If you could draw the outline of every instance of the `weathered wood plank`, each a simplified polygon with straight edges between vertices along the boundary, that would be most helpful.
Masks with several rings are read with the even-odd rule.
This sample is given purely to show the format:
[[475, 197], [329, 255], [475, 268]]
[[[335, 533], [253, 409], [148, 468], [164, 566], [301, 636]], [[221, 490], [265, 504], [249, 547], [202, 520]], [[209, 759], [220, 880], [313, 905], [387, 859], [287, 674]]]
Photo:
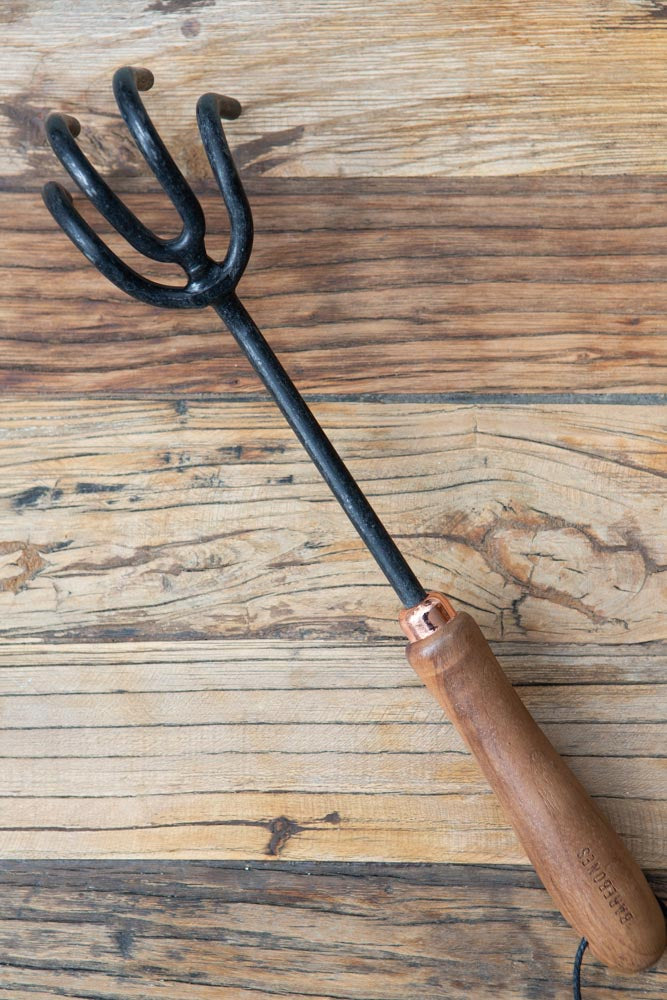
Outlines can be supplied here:
[[667, 159], [663, 102], [666, 89], [663, 6], [658, 2], [584, 0], [556, 6], [542, 0], [517, 0], [491, 6], [478, 0], [414, 6], [391, 0], [362, 5], [342, 0], [294, 4], [287, 0], [155, 0], [128, 0], [123, 5], [89, 0], [77, 3], [12, 3], [4, 14], [4, 46], [12, 52], [0, 74], [4, 114], [0, 141], [7, 150], [5, 170], [16, 178], [33, 179], [48, 160], [39, 124], [53, 105], [78, 114], [95, 128], [100, 159], [113, 172], [139, 169], [138, 156], [119, 121], [110, 91], [110, 75], [120, 64], [149, 65], [156, 73], [157, 87], [149, 106], [192, 177], [209, 173], [194, 125], [194, 101], [204, 91], [217, 90], [239, 97], [246, 108], [243, 117], [230, 128], [245, 172], [280, 175], [349, 175], [508, 174], [566, 170], [599, 173], [662, 170]]
[[[664, 328], [667, 323], [667, 191], [664, 182], [630, 178], [518, 180], [449, 182], [435, 180], [254, 182], [250, 191], [258, 228], [254, 255], [242, 286], [243, 297], [301, 389], [310, 392], [342, 393], [553, 392], [662, 392], [666, 381]], [[47, 214], [37, 194], [1, 194], [2, 238], [7, 248], [1, 277], [0, 384], [12, 392], [125, 393], [259, 392], [258, 380], [212, 311], [161, 311], [131, 300], [103, 279], [66, 239]], [[162, 233], [174, 228], [173, 212], [155, 192], [154, 180], [149, 193], [133, 195], [133, 207]], [[203, 198], [216, 247], [224, 246], [219, 194]], [[127, 251], [118, 238], [112, 244], [149, 275], [174, 280]]]
[[[202, 641], [184, 639], [182, 643], [136, 641], [124, 645], [125, 655], [119, 662], [117, 642], [94, 642], [94, 657], [91, 661], [91, 643], [82, 642], [50, 644], [42, 641], [4, 640], [0, 643], [0, 665], [5, 693], [13, 695], [50, 695], [63, 690], [78, 690], [92, 695], [109, 690], [108, 679], [112, 672], [120, 690], [139, 693], [150, 689], [157, 675], [161, 690], [168, 692], [172, 683], [176, 692], [182, 687], [176, 667], [181, 666], [186, 649], [188, 688], [195, 693], [210, 688], [212, 664], [226, 664], [215, 676], [215, 686], [218, 691], [243, 689], [243, 667], [252, 661], [254, 676], [262, 688], [279, 690], [311, 687], [311, 677], [326, 672], [328, 688], [333, 691], [346, 686], [345, 674], [338, 674], [347, 657], [347, 649], [361, 651], [367, 643], [365, 636], [354, 642], [337, 635], [332, 638], [294, 641], [271, 636], [270, 641], [237, 639], [232, 642], [212, 637]], [[664, 644], [659, 642], [617, 645], [534, 643], [525, 640], [493, 643], [512, 682], [526, 688], [537, 685], [629, 685], [654, 684], [664, 680]], [[365, 673], [373, 689], [396, 687], [396, 650], [402, 651], [399, 660], [402, 667], [403, 638], [394, 635], [393, 639], [369, 643], [374, 654], [365, 661]]]
[[[60, 639], [332, 638], [337, 641], [397, 639], [396, 602], [372, 560], [275, 408], [265, 402], [59, 401], [29, 399], [2, 403], [0, 530], [2, 637], [40, 636]], [[648, 406], [482, 406], [407, 403], [316, 403], [315, 410], [420, 577], [475, 614], [491, 640], [586, 644], [647, 642], [664, 638], [664, 437], [661, 408]]]
[[[0, 386], [33, 399], [7, 398], [1, 415], [0, 566], [0, 856], [142, 858], [120, 868], [7, 865], [0, 877], [0, 993], [6, 997], [256, 997], [544, 997], [564, 993], [575, 942], [530, 873], [463, 866], [435, 870], [274, 869], [270, 859], [357, 858], [516, 862], [525, 860], [469, 757], [405, 664], [386, 587], [275, 414], [258, 399], [257, 382], [211, 314], [159, 313], [124, 299], [82, 261], [44, 214], [37, 191], [58, 169], [42, 135], [44, 114], [54, 105], [81, 115], [84, 148], [144, 217], [166, 232], [174, 223], [113, 108], [109, 75], [122, 62], [151, 64], [159, 83], [148, 106], [205, 203], [213, 246], [224, 245], [224, 218], [194, 126], [194, 98], [212, 86], [238, 95], [246, 109], [229, 133], [255, 208], [258, 240], [242, 293], [301, 387], [307, 392], [420, 574], [475, 611], [530, 707], [644, 864], [664, 864], [665, 801], [659, 610], [664, 603], [664, 440], [657, 410], [643, 407], [453, 407], [450, 394], [626, 394], [629, 402], [665, 390], [667, 188], [661, 172], [667, 159], [661, 104], [666, 82], [661, 4], [583, 0], [562, 10], [540, 2], [409, 7], [394, 0], [368, 5], [198, 0], [131, 0], [123, 6], [87, 1], [76, 5], [11, 3], [1, 16], [6, 58], [0, 69], [2, 304]], [[663, 996], [665, 971], [623, 981], [592, 966], [587, 996]], [[153, 866], [154, 856], [261, 859], [264, 867]], [[358, 394], [421, 394], [399, 406], [345, 405]], [[88, 402], [74, 396], [144, 395], [143, 403]], [[553, 175], [571, 169], [599, 174], [589, 179]]]
[[[189, 1000], [271, 997], [362, 1000], [442, 1000], [516, 1000], [567, 997], [577, 936], [553, 910], [534, 873], [523, 869], [442, 865], [424, 866], [201, 864], [95, 862], [87, 864], [3, 862], [0, 868], [0, 994], [10, 1000], [59, 996], [137, 1000], [144, 997]], [[648, 973], [627, 977], [609, 972], [587, 955], [583, 970], [584, 996], [601, 1000], [626, 997], [662, 1000], [667, 984], [665, 960]], [[665, 876], [651, 876], [656, 892], [667, 893]]]
[[[289, 859], [402, 860], [512, 863], [525, 858], [461, 740], [407, 666], [400, 647], [265, 642], [188, 643], [144, 644], [0, 646], [0, 759], [0, 854], [5, 857], [143, 857], [260, 858], [279, 854]], [[656, 683], [642, 683], [637, 663], [618, 684], [571, 681], [564, 687], [555, 669], [549, 683], [517, 684], [525, 702], [644, 864], [662, 863], [667, 795], [664, 702]], [[510, 672], [516, 682], [527, 667], [509, 659]], [[587, 674], [606, 680], [603, 665]]]

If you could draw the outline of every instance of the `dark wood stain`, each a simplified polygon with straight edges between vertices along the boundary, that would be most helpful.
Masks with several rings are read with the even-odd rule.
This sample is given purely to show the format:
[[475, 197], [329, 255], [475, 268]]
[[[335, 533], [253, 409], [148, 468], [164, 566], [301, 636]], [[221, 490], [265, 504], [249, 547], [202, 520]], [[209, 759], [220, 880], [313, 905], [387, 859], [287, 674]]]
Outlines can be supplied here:
[[113, 937], [116, 942], [119, 952], [124, 959], [129, 959], [132, 957], [134, 938], [133, 932], [128, 928], [123, 928], [114, 933]]
[[50, 495], [51, 491], [49, 487], [40, 486], [36, 486], [17, 494], [12, 500], [12, 505], [16, 510], [20, 510], [21, 508], [34, 506], [43, 498]]
[[201, 30], [201, 23], [195, 18], [190, 18], [183, 22], [180, 29], [183, 36], [188, 38], [192, 38], [198, 36]]
[[[527, 868], [462, 865], [414, 865], [250, 862], [218, 863], [165, 861], [105, 862], [3, 862], [0, 866], [0, 917], [13, 931], [4, 942], [0, 984], [12, 997], [73, 992], [97, 1000], [112, 994], [118, 1000], [151, 995], [156, 978], [171, 996], [198, 996], [203, 988], [215, 996], [238, 996], [246, 990], [256, 997], [274, 997], [278, 984], [281, 995], [362, 1000], [468, 1000], [472, 998], [557, 998], [570, 996], [571, 965], [578, 938], [562, 919], [543, 905], [544, 893], [534, 873]], [[663, 1000], [667, 987], [667, 963], [663, 960], [655, 970], [632, 977], [614, 975], [586, 955], [583, 970], [584, 994], [646, 1000]], [[653, 873], [650, 881], [658, 894], [667, 895], [667, 876]], [[100, 928], [110, 927], [111, 948], [100, 948]]]
[[[249, 191], [256, 221], [255, 251], [239, 291], [301, 391], [330, 397], [399, 394], [492, 394], [583, 394], [645, 395], [664, 391], [665, 357], [661, 334], [667, 322], [667, 261], [655, 238], [667, 224], [667, 201], [653, 178], [546, 178], [442, 180], [437, 178], [371, 179], [250, 179]], [[236, 397], [264, 394], [259, 380], [211, 310], [170, 311], [152, 309], [123, 295], [86, 263], [47, 216], [38, 195], [7, 192], [0, 196], [8, 242], [15, 261], [11, 297], [5, 305], [6, 337], [0, 336], [0, 386], [27, 394], [130, 394], [162, 393], [173, 396], [178, 414], [186, 415], [187, 400], [208, 392]], [[148, 217], [168, 227], [173, 213], [151, 180], [142, 198]], [[290, 138], [282, 134], [247, 148], [243, 155], [259, 169], [267, 149]], [[220, 210], [219, 193], [201, 195], [207, 214]], [[44, 300], [33, 293], [46, 279], [55, 293]], [[216, 215], [211, 222], [212, 238], [225, 239]], [[147, 275], [160, 278], [153, 264], [144, 262]]]
[[270, 155], [278, 148], [287, 147], [301, 139], [305, 133], [305, 126], [294, 126], [294, 127], [265, 134], [256, 139], [238, 145], [235, 150], [235, 157], [239, 170], [251, 177], [260, 175], [284, 161], [287, 157], [283, 158]]
[[216, 0], [155, 0], [145, 8], [146, 12], [154, 12], [165, 15], [209, 7], [215, 7]]
[[122, 491], [125, 487], [121, 484], [102, 484], [87, 482], [78, 482], [75, 486], [75, 492], [78, 494], [86, 494], [109, 493]]
[[272, 833], [266, 848], [266, 854], [270, 856], [277, 856], [280, 854], [290, 838], [303, 831], [304, 828], [292, 820], [284, 816], [280, 816], [273, 820], [269, 824], [269, 829]]

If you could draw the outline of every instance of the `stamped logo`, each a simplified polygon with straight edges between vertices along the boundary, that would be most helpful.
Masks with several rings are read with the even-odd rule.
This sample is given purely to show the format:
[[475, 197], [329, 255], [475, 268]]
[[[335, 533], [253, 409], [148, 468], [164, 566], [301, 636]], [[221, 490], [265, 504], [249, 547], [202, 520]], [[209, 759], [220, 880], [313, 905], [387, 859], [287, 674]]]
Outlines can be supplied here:
[[619, 893], [612, 879], [608, 877], [605, 867], [596, 856], [590, 847], [584, 847], [576, 854], [588, 877], [601, 893], [603, 898], [618, 917], [620, 924], [627, 924], [633, 920], [634, 916]]

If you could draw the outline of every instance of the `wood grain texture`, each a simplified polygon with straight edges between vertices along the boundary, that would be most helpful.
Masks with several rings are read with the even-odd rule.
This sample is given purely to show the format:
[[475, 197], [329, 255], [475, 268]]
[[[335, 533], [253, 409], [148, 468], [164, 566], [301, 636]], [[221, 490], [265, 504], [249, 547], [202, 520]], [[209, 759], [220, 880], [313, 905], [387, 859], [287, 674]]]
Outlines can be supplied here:
[[[661, 393], [667, 381], [664, 329], [667, 321], [667, 183], [659, 177], [467, 180], [252, 180], [249, 189], [257, 230], [254, 253], [240, 292], [250, 311], [302, 391], [321, 393], [529, 393], [534, 392]], [[0, 385], [7, 391], [38, 395], [48, 393], [259, 393], [258, 379], [212, 310], [162, 311], [131, 300], [98, 274], [66, 239], [46, 211], [37, 192], [0, 194], [1, 236], [5, 246], [0, 327]], [[164, 233], [175, 230], [174, 213], [152, 178], [127, 198], [142, 218]], [[224, 212], [210, 185], [202, 199], [210, 224], [213, 247], [224, 253]], [[109, 243], [142, 272], [172, 281], [159, 264], [150, 266], [115, 238]], [[41, 179], [60, 175], [54, 157]], [[121, 188], [132, 187], [124, 175]]]
[[[148, 107], [206, 207], [214, 249], [224, 247], [225, 222], [194, 126], [194, 99], [211, 88], [239, 96], [246, 110], [229, 134], [255, 209], [258, 239], [242, 295], [300, 386], [305, 389], [419, 573], [474, 611], [536, 716], [643, 864], [664, 864], [664, 711], [660, 609], [664, 601], [664, 439], [656, 406], [563, 406], [564, 402], [653, 403], [663, 391], [667, 214], [665, 104], [664, 5], [646, 0], [581, 1], [557, 8], [544, 2], [368, 4], [241, 0], [130, 0], [126, 3], [11, 0], [0, 13], [6, 57], [0, 68], [1, 219], [0, 412], [0, 711], [0, 855], [139, 857], [135, 866], [4, 865], [0, 910], [0, 994], [6, 997], [169, 998], [304, 996], [369, 1000], [441, 996], [533, 1000], [564, 995], [575, 942], [530, 872], [462, 866], [423, 869], [312, 868], [312, 857], [525, 861], [474, 765], [406, 665], [386, 595], [367, 558], [211, 313], [158, 313], [123, 298], [86, 266], [46, 217], [37, 192], [59, 170], [42, 136], [44, 116], [55, 107], [81, 116], [83, 148], [146, 220], [168, 233], [174, 222], [112, 105], [110, 74], [121, 63], [150, 64], [158, 79]], [[586, 997], [663, 996], [665, 970], [623, 981], [594, 966]], [[262, 859], [226, 868], [153, 862], [154, 856]], [[438, 457], [435, 473], [414, 459], [424, 443]], [[309, 859], [308, 867], [275, 871], [275, 857]]]
[[[0, 530], [2, 636], [82, 640], [234, 637], [358, 639], [372, 645], [397, 636], [397, 604], [372, 560], [273, 405], [264, 402], [29, 400], [0, 402], [3, 431]], [[488, 405], [427, 403], [317, 403], [315, 411], [420, 577], [472, 612], [492, 640], [627, 645], [664, 639], [665, 530], [663, 513], [665, 449], [661, 407], [639, 406]]]
[[611, 968], [632, 973], [655, 965], [665, 948], [665, 923], [662, 912], [642, 872], [625, 845], [530, 714], [492, 652], [474, 619], [465, 612], [455, 613], [447, 607], [448, 615], [431, 634], [410, 642], [406, 650], [409, 663], [459, 732], [497, 797], [507, 818], [535, 869], [562, 914], [587, 942], [592, 953]]
[[[490, 1000], [553, 1000], [566, 996], [576, 938], [564, 921], [550, 913], [535, 874], [520, 869], [465, 866], [317, 865], [240, 864], [100, 863], [93, 864], [4, 862], [0, 870], [0, 938], [3, 955], [0, 991], [7, 1000], [60, 996], [113, 997], [119, 1000], [152, 997], [189, 1000], [281, 996], [370, 1000], [403, 1000], [408, 997]], [[632, 979], [614, 974], [589, 958], [584, 963], [585, 994], [598, 1000], [625, 997], [661, 1000], [665, 987], [665, 964]], [[652, 882], [657, 892], [667, 892], [665, 878], [653, 875]]]
[[370, 3], [265, 0], [129, 0], [121, 5], [93, 0], [69, 4], [60, 0], [14, 1], [3, 8], [5, 44], [12, 52], [1, 73], [4, 118], [0, 141], [12, 152], [5, 169], [12, 177], [31, 180], [44, 169], [45, 152], [38, 125], [54, 104], [95, 123], [103, 164], [114, 172], [137, 168], [139, 157], [121, 126], [110, 92], [110, 73], [122, 64], [149, 65], [159, 82], [151, 106], [193, 178], [208, 173], [202, 150], [193, 144], [195, 99], [204, 91], [217, 90], [241, 99], [247, 111], [236, 129], [238, 157], [245, 171], [270, 175], [345, 175], [512, 174], [547, 170], [598, 173], [663, 170], [667, 155], [665, 113], [664, 6], [657, 0], [583, 0], [555, 6], [544, 0], [509, 0], [493, 5], [465, 0], [407, 5], [397, 0]]
[[[185, 1000], [259, 1000], [271, 997], [361, 1000], [470, 1000], [560, 1000], [568, 995], [576, 936], [550, 908], [535, 875], [522, 869], [467, 866], [409, 866], [237, 864], [97, 863], [3, 863], [0, 869], [0, 994], [9, 1000], [66, 996], [91, 998]], [[605, 969], [586, 954], [583, 973], [584, 996], [593, 1000], [662, 1000], [667, 986], [667, 962], [644, 974], [627, 978]], [[652, 876], [655, 891], [667, 894], [664, 875]]]
[[[402, 643], [373, 647], [333, 643], [292, 641], [72, 644], [6, 644], [0, 647], [0, 758], [0, 854], [4, 857], [166, 857], [448, 861], [516, 863], [526, 860], [486, 783], [452, 726], [405, 662]], [[519, 648], [504, 663], [528, 707], [644, 866], [663, 862], [666, 802], [664, 712], [659, 685], [645, 682], [652, 672], [638, 662], [624, 674], [624, 650], [609, 650], [596, 667], [583, 650], [549, 651], [549, 668], [537, 651]], [[617, 684], [608, 683], [607, 665], [615, 662]], [[533, 675], [533, 668], [551, 675], [546, 682]]]

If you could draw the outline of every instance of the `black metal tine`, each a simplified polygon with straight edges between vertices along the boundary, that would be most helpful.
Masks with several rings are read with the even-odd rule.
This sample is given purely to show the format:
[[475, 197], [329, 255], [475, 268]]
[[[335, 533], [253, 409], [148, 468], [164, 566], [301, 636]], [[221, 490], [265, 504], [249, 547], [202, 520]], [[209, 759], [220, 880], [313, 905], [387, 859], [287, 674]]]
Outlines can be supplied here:
[[55, 154], [69, 175], [107, 221], [139, 252], [157, 261], [166, 262], [178, 262], [177, 256], [170, 247], [168, 242], [155, 235], [137, 217], [115, 194], [81, 150], [75, 140], [80, 131], [79, 121], [70, 115], [52, 114], [46, 119], [45, 130], [50, 144]]
[[228, 250], [222, 265], [223, 271], [231, 276], [234, 284], [240, 279], [250, 258], [253, 242], [253, 220], [250, 206], [228, 145], [220, 119], [234, 120], [242, 113], [241, 104], [234, 99], [208, 92], [197, 101], [197, 121], [203, 144], [212, 170], [223, 198], [230, 221], [230, 237]]
[[204, 215], [198, 200], [160, 138], [149, 116], [139, 95], [139, 90], [146, 91], [152, 87], [154, 80], [153, 74], [148, 70], [130, 67], [123, 67], [116, 71], [113, 78], [113, 91], [121, 114], [141, 153], [182, 218], [184, 225], [180, 236], [168, 242], [180, 250], [201, 242], [205, 234], [205, 222]]
[[[155, 259], [176, 260], [189, 275], [185, 287], [167, 286], [145, 278], [123, 262], [103, 241], [77, 211], [67, 190], [53, 181], [43, 188], [44, 202], [58, 224], [94, 266], [115, 285], [141, 301], [165, 308], [200, 308], [211, 304], [236, 339], [406, 608], [418, 605], [427, 594], [265, 339], [233, 292], [248, 262], [252, 246], [253, 227], [251, 211], [219, 118], [237, 118], [242, 109], [238, 101], [206, 93], [197, 104], [198, 127], [230, 219], [230, 244], [222, 264], [208, 257], [205, 246], [205, 223], [201, 206], [164, 146], [142, 104], [138, 91], [150, 89], [154, 78], [148, 70], [125, 68], [116, 71], [113, 82], [117, 104], [143, 155], [184, 221], [179, 237], [161, 242], [121, 203], [72, 141], [79, 128], [74, 119], [55, 117], [50, 126], [53, 149], [76, 182], [132, 246]], [[154, 252], [160, 247], [173, 256], [161, 258]]]
[[185, 288], [180, 289], [163, 285], [142, 276], [118, 257], [103, 241], [75, 208], [72, 198], [68, 191], [57, 182], [48, 182], [43, 189], [44, 202], [54, 218], [75, 245], [98, 270], [120, 289], [144, 302], [154, 305], [179, 308], [193, 308], [201, 305], [194, 294]]
[[[201, 206], [161, 141], [138, 95], [137, 87], [148, 89], [154, 79], [149, 71], [124, 68], [114, 74], [114, 88], [121, 111], [142, 153], [184, 221], [181, 231], [175, 238], [164, 240], [152, 233], [114, 193], [81, 151], [74, 139], [79, 130], [78, 122], [69, 116], [55, 115], [48, 118], [47, 133], [54, 151], [69, 174], [103, 215], [135, 249], [154, 260], [177, 263], [187, 272], [188, 282], [182, 286], [162, 284], [144, 277], [123, 262], [103, 241], [77, 211], [68, 192], [58, 184], [47, 184], [44, 189], [44, 199], [48, 209], [74, 243], [105, 276], [124, 291], [143, 301], [165, 308], [201, 308], [232, 291], [235, 283], [224, 268], [207, 255], [204, 241], [205, 223]], [[234, 113], [240, 112], [240, 104], [229, 100], [227, 106]], [[231, 218], [235, 213], [231, 204], [228, 208]]]

